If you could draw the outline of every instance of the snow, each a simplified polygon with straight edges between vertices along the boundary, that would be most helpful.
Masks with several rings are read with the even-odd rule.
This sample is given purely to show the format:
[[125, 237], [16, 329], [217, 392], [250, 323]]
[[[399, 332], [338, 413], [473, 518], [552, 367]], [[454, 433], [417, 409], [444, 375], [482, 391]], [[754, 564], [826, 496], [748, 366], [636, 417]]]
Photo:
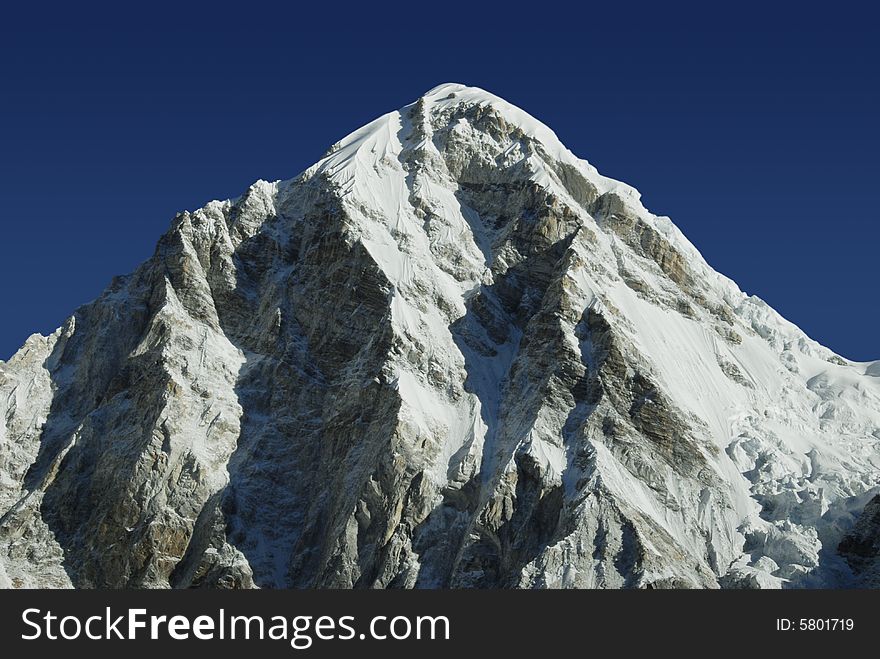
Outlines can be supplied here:
[[[633, 187], [604, 176], [566, 148], [550, 128], [521, 109], [482, 89], [449, 82], [431, 89], [419, 101], [381, 116], [345, 137], [296, 180], [319, 179], [338, 189], [353, 233], [388, 280], [392, 328], [418, 356], [392, 353], [388, 365], [402, 402], [398, 420], [412, 444], [404, 448], [417, 453], [433, 442], [428, 476], [443, 488], [468, 453], [486, 480], [500, 469], [497, 436], [504, 384], [520, 348], [519, 329], [491, 355], [474, 352], [452, 329], [466, 319], [468, 300], [493, 278], [489, 270], [499, 238], [479, 214], [464, 204], [432, 138], [436, 122], [456, 115], [448, 129], [478, 152], [484, 138], [456, 109], [475, 106], [488, 107], [540, 148], [512, 140], [492, 156], [507, 166], [520, 168], [578, 215], [593, 237], [571, 243], [581, 263], [615, 264], [630, 249], [598, 224], [572, 196], [557, 174], [560, 163], [576, 169], [600, 194], [612, 194], [683, 256], [707, 301], [731, 309], [740, 342], [727, 341], [715, 330], [719, 321], [700, 309], [692, 318], [630, 288], [619, 277], [585, 265], [567, 271], [579, 309], [593, 308], [626, 336], [671, 404], [705, 432], [705, 456], [710, 466], [729, 488], [730, 511], [712, 520], [711, 506], [691, 501], [677, 511], [666, 506], [654, 489], [628, 470], [602, 442], [595, 442], [595, 478], [616, 498], [658, 524], [683, 547], [697, 556], [705, 553], [706, 539], [688, 532], [683, 516], [701, 505], [718, 555], [738, 552], [746, 536], [752, 555], [736, 554], [732, 565], [743, 578], [766, 587], [780, 587], [787, 577], [774, 576], [784, 565], [813, 565], [823, 542], [835, 543], [840, 533], [821, 519], [833, 505], [844, 511], [880, 481], [880, 362], [848, 363], [811, 339], [758, 298], [743, 293], [734, 282], [714, 270], [668, 217], [651, 215]], [[521, 443], [552, 480], [571, 488], [579, 476], [569, 464], [565, 444], [548, 430], [560, 426], [559, 410], [543, 409]], [[198, 335], [193, 327], [184, 327], [195, 343], [229, 367], [206, 371], [204, 386], [225, 396], [228, 409], [238, 409], [230, 384], [247, 360], [220, 332]], [[258, 216], [276, 213], [277, 198], [290, 184], [257, 182], [244, 198]], [[658, 270], [630, 255], [627, 264], [646, 288], [662, 296], [671, 284]], [[434, 364], [441, 370], [440, 379], [466, 379], [465, 395], [456, 400], [427, 376]], [[192, 222], [222, 221], [232, 202], [212, 202], [190, 216]], [[224, 460], [210, 441], [198, 441], [191, 449], [206, 464]], [[682, 502], [692, 495], [667, 473], [664, 491]], [[769, 501], [798, 522], [762, 518], [762, 506]], [[187, 315], [169, 284], [167, 312], [177, 318]], [[733, 367], [742, 376], [739, 382], [724, 370]], [[424, 113], [417, 125], [411, 125], [417, 109]], [[25, 348], [46, 341], [32, 336]], [[192, 428], [192, 436], [208, 436]]]
[[[400, 396], [396, 451], [410, 455], [438, 490], [478, 478], [484, 499], [490, 496], [495, 476], [514, 470], [511, 447], [534, 458], [545, 486], [562, 483], [569, 498], [585, 478], [610, 495], [626, 516], [649, 518], [693, 558], [718, 560], [720, 573], [729, 568], [749, 583], [778, 588], [817, 567], [822, 546], [831, 547], [880, 481], [880, 362], [850, 362], [814, 341], [758, 298], [747, 294], [712, 268], [669, 218], [648, 212], [635, 188], [606, 177], [566, 148], [548, 126], [501, 98], [475, 87], [449, 83], [437, 86], [415, 102], [381, 116], [337, 142], [322, 159], [291, 182], [256, 182], [241, 199], [211, 202], [179, 220], [230, 253], [257, 227], [226, 222], [256, 222], [281, 214], [284, 200], [311, 181], [340, 195], [349, 239], [360, 244], [386, 279], [393, 342], [383, 369]], [[451, 135], [461, 159], [483, 158], [518, 180], [529, 180], [546, 189], [582, 226], [572, 238], [558, 321], [572, 354], [586, 354], [574, 327], [586, 308], [603, 317], [627, 351], [627, 368], [638, 368], [657, 384], [675, 412], [684, 416], [719, 487], [702, 489], [661, 464], [649, 479], [631, 470], [609, 439], [561, 436], [573, 411], [563, 395], [511, 430], [501, 413], [516, 415], [517, 402], [505, 399], [508, 376], [520, 356], [522, 331], [509, 317], [506, 338], [498, 344], [469, 310], [476, 295], [491, 305], [494, 276], [516, 262], [517, 255], [505, 250], [505, 227], [494, 226], [499, 214], [470, 208], [437, 135]], [[167, 279], [164, 302], [132, 358], [161, 345], [171, 379], [185, 392], [193, 384], [208, 395], [195, 401], [203, 412], [189, 416], [171, 396], [161, 413], [197, 459], [210, 491], [221, 491], [228, 477], [225, 467], [242, 419], [235, 381], [260, 363], [261, 355], [245, 354], [224, 335], [208, 293], [203, 313], [191, 315]], [[652, 228], [680, 255], [695, 280], [695, 291], [683, 291], [652, 261], [594, 218], [559, 177], [570, 166], [601, 194], [615, 195], [627, 211]], [[47, 357], [71, 326], [48, 337], [34, 335], [8, 363], [0, 362], [0, 412], [9, 418], [31, 406], [17, 433], [34, 434], [46, 419], [52, 395]], [[477, 105], [519, 129], [516, 138], [497, 139], [468, 120]], [[286, 558], [268, 543], [257, 549], [282, 581]], [[194, 279], [207, 280], [209, 263], [184, 243]], [[569, 450], [575, 442], [584, 442], [591, 465], [576, 464]], [[0, 495], [16, 490], [17, 482], [0, 472]], [[660, 556], [663, 538], [640, 537], [641, 541]], [[644, 289], [636, 291], [622, 279], [623, 266]], [[0, 424], [0, 448], [11, 445], [9, 427]], [[107, 293], [105, 299], [124, 306], [125, 291]], [[675, 307], [676, 296], [694, 307], [689, 315]], [[159, 327], [165, 320], [176, 340], [166, 342]], [[235, 221], [229, 219], [233, 203], [246, 209]], [[723, 307], [729, 318], [712, 316], [712, 307]], [[77, 441], [76, 423], [71, 422], [70, 442]], [[262, 228], [281, 241], [277, 227]], [[7, 577], [0, 562], [0, 587]], [[719, 327], [736, 333], [733, 341]]]
[[[668, 217], [650, 214], [635, 188], [604, 176], [566, 148], [550, 128], [521, 109], [482, 89], [448, 82], [431, 89], [420, 100], [382, 116], [345, 137], [297, 180], [320, 179], [339, 189], [354, 239], [360, 242], [390, 282], [391, 326], [417, 356], [391, 354], [388, 365], [402, 401], [399, 422], [414, 431], [401, 435], [416, 438], [406, 450], [421, 451], [420, 444], [435, 443], [428, 475], [442, 487], [461, 465], [463, 453], [472, 457], [486, 479], [501, 468], [496, 444], [503, 389], [521, 341], [518, 330], [490, 356], [472, 351], [453, 328], [466, 322], [468, 300], [493, 280], [489, 265], [504, 258], [494, 253], [500, 237], [477, 212], [463, 204], [433, 137], [439, 123], [477, 154], [492, 147], [494, 161], [544, 187], [580, 217], [590, 236], [571, 243], [583, 266], [567, 271], [577, 305], [597, 311], [627, 337], [664, 394], [698, 428], [704, 428], [705, 459], [731, 492], [704, 495], [729, 498], [729, 512], [692, 500], [681, 483], [666, 475], [665, 490], [685, 505], [674, 513], [652, 488], [628, 471], [602, 442], [594, 442], [597, 478], [616, 498], [656, 522], [683, 547], [701, 556], [707, 540], [687, 532], [683, 516], [690, 506], [700, 506], [716, 558], [732, 558], [730, 567], [744, 580], [766, 587], [779, 587], [806, 565], [813, 567], [822, 544], [836, 543], [841, 530], [822, 520], [829, 510], [843, 516], [880, 482], [880, 362], [850, 363], [812, 340], [757, 297], [747, 295], [730, 279], [715, 271]], [[611, 194], [683, 256], [707, 304], [728, 308], [738, 341], [727, 340], [716, 330], [721, 321], [699, 308], [693, 318], [656, 299], [680, 293], [658, 269], [634, 257], [618, 237], [599, 226], [558, 177], [559, 165], [573, 167], [601, 194]], [[559, 410], [543, 410], [521, 443], [549, 476], [571, 488], [581, 475], [570, 466], [564, 444], [546, 429], [558, 426]], [[494, 145], [457, 110], [486, 106], [528, 139]], [[441, 379], [466, 379], [465, 395], [455, 400], [426, 375], [438, 366]], [[654, 298], [637, 293], [616, 275], [619, 255]], [[269, 209], [289, 183], [263, 184], [253, 197]], [[242, 358], [215, 336], [213, 350], [236, 365]], [[770, 519], [761, 509], [768, 501], [796, 521]], [[204, 209], [208, 215], [222, 215], [223, 205]], [[739, 554], [747, 537], [751, 554]], [[608, 274], [595, 264], [612, 264]]]

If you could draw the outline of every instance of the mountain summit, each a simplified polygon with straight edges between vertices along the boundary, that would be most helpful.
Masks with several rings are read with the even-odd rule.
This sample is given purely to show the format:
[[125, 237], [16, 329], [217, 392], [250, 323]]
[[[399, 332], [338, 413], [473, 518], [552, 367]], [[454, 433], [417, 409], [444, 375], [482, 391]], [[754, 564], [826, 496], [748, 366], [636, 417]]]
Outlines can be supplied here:
[[565, 148], [548, 126], [481, 89], [448, 83], [352, 133], [294, 180], [255, 183], [243, 196], [177, 215], [150, 259], [77, 312], [49, 338], [34, 334], [0, 372], [0, 585], [19, 587], [791, 587], [879, 585], [877, 506], [880, 478], [880, 363], [854, 363], [832, 353], [711, 268], [669, 219], [648, 213], [634, 188], [605, 177]]

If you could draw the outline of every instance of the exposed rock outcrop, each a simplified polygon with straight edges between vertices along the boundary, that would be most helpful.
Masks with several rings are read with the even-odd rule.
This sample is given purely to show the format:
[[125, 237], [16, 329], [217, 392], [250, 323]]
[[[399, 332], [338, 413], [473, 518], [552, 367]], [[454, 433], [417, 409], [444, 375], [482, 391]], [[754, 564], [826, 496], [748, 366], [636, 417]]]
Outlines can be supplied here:
[[403, 109], [381, 117], [337, 143], [321, 161], [291, 181], [254, 184], [242, 197], [178, 215], [148, 261], [79, 310], [51, 337], [34, 336], [0, 371], [0, 586], [151, 587], [764, 587], [837, 585], [850, 573], [836, 546], [854, 569], [870, 572], [872, 515], [852, 523], [880, 477], [880, 380], [870, 366], [841, 359], [711, 269], [672, 223], [645, 210], [635, 189], [602, 176], [568, 151], [545, 125], [483, 90], [445, 84]]
[[853, 527], [840, 543], [838, 550], [856, 574], [858, 586], [873, 588], [880, 588], [880, 495], [876, 495], [866, 506]]

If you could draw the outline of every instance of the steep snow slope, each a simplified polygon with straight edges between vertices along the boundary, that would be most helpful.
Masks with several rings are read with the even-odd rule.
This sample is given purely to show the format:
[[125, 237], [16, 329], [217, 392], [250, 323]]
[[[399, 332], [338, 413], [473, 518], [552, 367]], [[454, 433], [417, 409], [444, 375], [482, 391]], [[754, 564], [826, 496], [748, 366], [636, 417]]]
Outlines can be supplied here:
[[880, 371], [877, 363], [852, 363], [834, 354], [713, 270], [669, 219], [648, 213], [634, 188], [604, 177], [565, 148], [549, 128], [519, 109], [480, 89], [448, 84], [350, 134], [295, 180], [255, 184], [243, 197], [179, 215], [149, 261], [79, 311], [51, 338], [35, 336], [0, 371], [0, 579], [12, 585], [139, 586], [536, 587], [804, 587], [865, 584], [859, 564], [836, 550], [880, 484]]

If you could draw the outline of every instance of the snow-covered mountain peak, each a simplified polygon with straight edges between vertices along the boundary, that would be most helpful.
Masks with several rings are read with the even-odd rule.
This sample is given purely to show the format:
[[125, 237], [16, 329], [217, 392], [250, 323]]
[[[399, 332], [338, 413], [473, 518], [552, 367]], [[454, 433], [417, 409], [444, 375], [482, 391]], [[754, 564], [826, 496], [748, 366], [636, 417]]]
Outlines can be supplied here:
[[337, 183], [349, 180], [356, 170], [377, 166], [385, 158], [398, 156], [407, 147], [418, 146], [419, 143], [407, 145], [401, 141], [409, 138], [412, 127], [407, 124], [415, 108], [422, 119], [417, 129], [427, 129], [422, 139], [430, 139], [436, 131], [462, 129], [473, 116], [485, 117], [488, 113], [504, 124], [511, 133], [509, 142], [523, 141], [523, 148], [528, 143], [538, 152], [529, 154], [536, 169], [535, 178], [549, 185], [549, 174], [541, 166], [541, 161], [551, 161], [575, 168], [602, 193], [613, 191], [632, 203], [638, 203], [640, 198], [638, 191], [628, 185], [602, 176], [585, 160], [578, 158], [568, 150], [550, 128], [526, 112], [501, 98], [482, 89], [455, 83], [446, 83], [433, 88], [416, 101], [396, 111], [387, 113], [350, 134], [332, 146], [330, 152], [310, 170], [329, 173]]
[[422, 97], [426, 103], [441, 109], [447, 109], [464, 105], [469, 106], [490, 106], [510, 124], [517, 127], [523, 134], [542, 143], [554, 157], [577, 160], [561, 142], [553, 131], [540, 121], [518, 107], [495, 95], [480, 88], [454, 83], [446, 83], [433, 88]]
[[670, 219], [647, 211], [634, 188], [603, 176], [564, 147], [552, 130], [524, 111], [481, 89], [446, 83], [342, 138], [320, 161], [290, 181], [255, 183], [243, 196], [178, 215], [151, 259], [82, 308], [51, 337], [34, 336], [0, 371], [0, 579], [16, 585], [274, 586], [769, 587], [866, 583], [873, 569], [852, 553], [872, 525], [855, 521], [877, 489], [880, 461], [880, 367], [842, 359], [711, 268]]

